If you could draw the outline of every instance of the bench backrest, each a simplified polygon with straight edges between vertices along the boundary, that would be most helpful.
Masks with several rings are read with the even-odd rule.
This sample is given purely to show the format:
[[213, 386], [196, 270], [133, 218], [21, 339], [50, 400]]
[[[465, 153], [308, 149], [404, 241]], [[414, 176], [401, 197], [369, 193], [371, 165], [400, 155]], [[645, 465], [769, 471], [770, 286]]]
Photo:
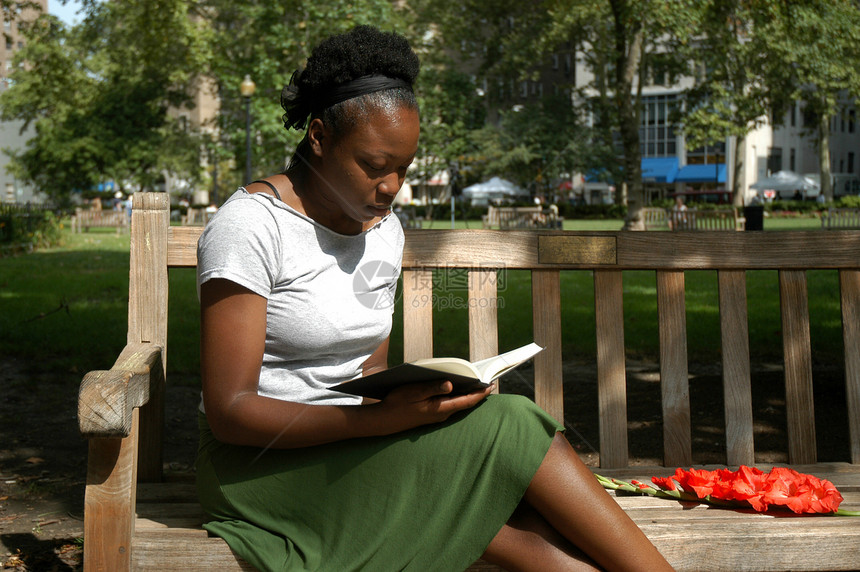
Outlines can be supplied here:
[[724, 209], [718, 210], [705, 210], [690, 209], [681, 211], [672, 210], [669, 214], [672, 222], [672, 230], [744, 230], [743, 218], [738, 215], [737, 209], [728, 210]]
[[667, 209], [655, 207], [645, 207], [640, 210], [645, 229], [649, 230], [657, 228], [668, 228], [669, 216]]
[[[656, 272], [665, 466], [692, 465], [691, 415], [689, 398], [685, 306], [685, 270], [716, 270], [718, 279], [724, 391], [727, 463], [733, 465], [754, 463], [752, 407], [746, 285], [746, 271], [758, 269], [778, 270], [785, 373], [789, 463], [806, 464], [817, 462], [812, 394], [812, 368], [806, 270], [823, 268], [836, 269], [839, 274], [851, 463], [860, 463], [860, 232], [825, 233], [818, 231], [731, 233], [705, 231], [681, 235], [674, 233], [464, 230], [407, 230], [402, 279], [404, 361], [433, 356], [433, 279], [433, 269], [462, 269], [467, 273], [469, 301], [495, 300], [500, 294], [497, 283], [498, 269], [529, 270], [531, 278], [534, 341], [545, 348], [534, 360], [535, 400], [559, 421], [564, 419], [562, 380], [561, 272], [584, 269], [593, 273], [599, 410], [600, 467], [615, 468], [628, 466], [625, 354], [622, 273], [628, 270], [648, 270]], [[167, 268], [196, 266], [196, 244], [202, 228], [169, 226], [167, 196], [159, 193], [135, 194], [131, 251], [131, 284], [129, 308], [129, 342], [166, 343]], [[467, 303], [471, 360], [498, 354], [498, 313], [496, 304]]]

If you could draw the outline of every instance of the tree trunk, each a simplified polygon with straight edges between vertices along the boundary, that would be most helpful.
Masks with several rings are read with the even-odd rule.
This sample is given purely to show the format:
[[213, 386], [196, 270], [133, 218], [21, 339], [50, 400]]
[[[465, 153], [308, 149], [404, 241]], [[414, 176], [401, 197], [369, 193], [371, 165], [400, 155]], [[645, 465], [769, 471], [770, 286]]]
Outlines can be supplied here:
[[829, 145], [830, 125], [831, 115], [822, 113], [819, 117], [819, 155], [820, 191], [824, 196], [827, 202], [833, 201], [834, 197], [832, 182], [830, 163], [830, 149]]
[[743, 150], [745, 142], [745, 136], [737, 136], [735, 142], [732, 167], [733, 171], [732, 184], [733, 207], [738, 208], [743, 208], [745, 203], [745, 196], [740, 184], [740, 176], [744, 162], [741, 154]]
[[622, 0], [611, 1], [613, 17], [615, 44], [615, 99], [624, 156], [625, 178], [627, 185], [627, 201], [628, 213], [624, 226], [624, 230], [645, 230], [641, 212], [644, 203], [641, 173], [641, 158], [639, 146], [639, 118], [638, 101], [634, 102], [634, 96], [632, 92], [633, 80], [638, 70], [644, 42], [644, 30], [638, 20], [632, 17], [630, 4]]

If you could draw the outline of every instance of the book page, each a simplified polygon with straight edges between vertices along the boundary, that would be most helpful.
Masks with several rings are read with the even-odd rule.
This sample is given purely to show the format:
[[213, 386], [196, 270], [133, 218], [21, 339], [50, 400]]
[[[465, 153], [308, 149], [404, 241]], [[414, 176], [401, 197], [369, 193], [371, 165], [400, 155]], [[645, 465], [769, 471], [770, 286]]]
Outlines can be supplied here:
[[440, 357], [436, 358], [429, 358], [421, 359], [411, 362], [415, 365], [432, 369], [441, 372], [454, 374], [477, 379], [482, 378], [480, 373], [473, 364], [462, 358], [450, 357]]
[[531, 358], [543, 349], [542, 347], [533, 342], [525, 346], [518, 348], [497, 356], [478, 361], [472, 364], [479, 373], [481, 381], [488, 383]]

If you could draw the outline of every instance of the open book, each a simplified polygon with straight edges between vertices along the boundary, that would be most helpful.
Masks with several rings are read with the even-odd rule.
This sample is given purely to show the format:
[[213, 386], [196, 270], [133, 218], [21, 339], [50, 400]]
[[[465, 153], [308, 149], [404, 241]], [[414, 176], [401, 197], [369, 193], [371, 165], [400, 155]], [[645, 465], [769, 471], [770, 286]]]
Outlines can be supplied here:
[[342, 383], [331, 388], [336, 391], [367, 397], [382, 399], [391, 389], [404, 384], [447, 380], [452, 382], [453, 386], [452, 394], [464, 394], [486, 387], [494, 380], [528, 360], [543, 349], [534, 342], [524, 346], [499, 355], [474, 362], [470, 362], [462, 358], [448, 357], [426, 358], [403, 364], [379, 372]]

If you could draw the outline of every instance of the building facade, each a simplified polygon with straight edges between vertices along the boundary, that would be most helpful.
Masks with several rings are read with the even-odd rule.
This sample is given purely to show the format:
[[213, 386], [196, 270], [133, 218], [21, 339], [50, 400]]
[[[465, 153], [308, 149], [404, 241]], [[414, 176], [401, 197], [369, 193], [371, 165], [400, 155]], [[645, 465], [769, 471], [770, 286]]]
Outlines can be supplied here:
[[[0, 202], [13, 202], [22, 203], [43, 201], [43, 197], [36, 189], [24, 184], [7, 171], [10, 158], [5, 149], [22, 149], [32, 134], [32, 129], [22, 131], [23, 122], [18, 121], [0, 122]], [[24, 46], [24, 39], [19, 30], [18, 21], [32, 21], [41, 13], [35, 8], [29, 8], [17, 12], [7, 19], [0, 11], [2, 22], [3, 36], [0, 40], [0, 93], [11, 85], [9, 78], [12, 72], [14, 55]], [[35, 0], [41, 11], [47, 11], [47, 0]]]

